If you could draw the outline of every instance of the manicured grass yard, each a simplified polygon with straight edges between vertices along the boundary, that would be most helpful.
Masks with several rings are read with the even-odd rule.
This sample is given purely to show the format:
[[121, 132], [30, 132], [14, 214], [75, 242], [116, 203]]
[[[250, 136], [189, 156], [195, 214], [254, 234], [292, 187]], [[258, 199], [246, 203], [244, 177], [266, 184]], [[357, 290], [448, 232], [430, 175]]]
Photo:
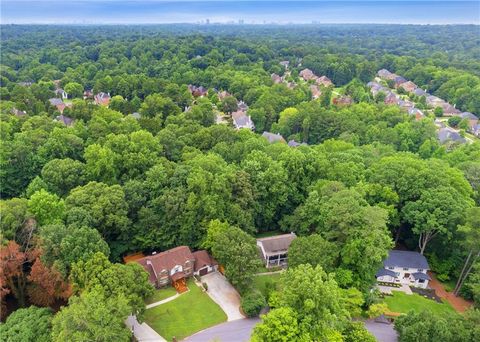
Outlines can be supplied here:
[[147, 310], [146, 309], [145, 318], [146, 323], [160, 334], [164, 338], [169, 342], [175, 337], [180, 340], [199, 331], [226, 321], [227, 317], [221, 308], [191, 280], [187, 283], [190, 291], [183, 294], [176, 299], [169, 302]]
[[254, 287], [259, 290], [262, 294], [266, 295], [267, 290], [266, 285], [269, 282], [274, 282], [276, 285], [278, 290], [278, 283], [280, 279], [281, 273], [274, 273], [274, 274], [255, 276], [253, 279]]
[[165, 299], [175, 295], [177, 293], [174, 287], [168, 287], [167, 288], [155, 290], [154, 294], [150, 297], [145, 300], [146, 304], [149, 304], [157, 302]]
[[398, 291], [392, 291], [393, 296], [385, 296], [385, 301], [391, 311], [401, 313], [408, 313], [411, 309], [417, 312], [424, 310], [429, 310], [435, 313], [440, 313], [455, 312], [453, 308], [446, 301], [441, 304], [433, 300], [428, 299], [421, 296], [417, 294], [408, 295], [402, 292]]

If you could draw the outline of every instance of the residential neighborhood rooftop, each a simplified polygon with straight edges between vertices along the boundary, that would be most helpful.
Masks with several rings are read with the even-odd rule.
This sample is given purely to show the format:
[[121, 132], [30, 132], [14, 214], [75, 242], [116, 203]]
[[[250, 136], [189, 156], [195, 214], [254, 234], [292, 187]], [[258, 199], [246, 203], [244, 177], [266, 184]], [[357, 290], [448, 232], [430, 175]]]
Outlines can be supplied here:
[[290, 245], [293, 240], [297, 237], [294, 233], [289, 233], [291, 234], [286, 234], [257, 239], [257, 242], [262, 245], [264, 250], [267, 255], [272, 254], [277, 254], [280, 252], [287, 252]]
[[425, 257], [421, 254], [417, 252], [409, 251], [391, 250], [388, 257], [383, 262], [385, 267], [405, 267], [422, 269], [429, 270], [429, 265]]

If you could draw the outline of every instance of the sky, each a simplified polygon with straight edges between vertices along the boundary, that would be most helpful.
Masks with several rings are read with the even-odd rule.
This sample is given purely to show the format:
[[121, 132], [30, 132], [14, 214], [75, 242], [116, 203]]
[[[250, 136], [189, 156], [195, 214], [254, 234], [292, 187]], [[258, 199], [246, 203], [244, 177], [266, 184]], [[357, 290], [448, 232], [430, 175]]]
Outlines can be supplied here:
[[480, 1], [426, 0], [422, 1], [406, 0], [349, 1], [333, 0], [328, 1], [308, 0], [255, 1], [241, 0], [212, 0], [208, 1], [196, 0], [84, 0], [1, 0], [1, 13], [0, 18], [2, 24], [122, 24], [215, 23], [238, 23], [253, 24], [276, 23], [280, 24], [331, 23], [371, 23], [412, 24], [480, 24]]

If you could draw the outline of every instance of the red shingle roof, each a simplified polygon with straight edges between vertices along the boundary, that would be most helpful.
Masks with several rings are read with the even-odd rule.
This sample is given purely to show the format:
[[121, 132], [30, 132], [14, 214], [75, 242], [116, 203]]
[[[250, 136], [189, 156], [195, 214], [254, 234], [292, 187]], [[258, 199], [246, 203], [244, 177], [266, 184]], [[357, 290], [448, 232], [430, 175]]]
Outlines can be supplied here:
[[186, 261], [190, 260], [194, 262], [195, 259], [188, 246], [180, 246], [175, 248], [153, 255], [142, 258], [136, 261], [140, 264], [147, 270], [150, 269], [146, 266], [148, 265], [147, 261], [150, 261], [153, 268], [157, 274], [163, 270], [167, 270], [169, 271], [177, 265], [184, 265]]
[[204, 250], [200, 250], [193, 253], [193, 255], [195, 259], [195, 266], [194, 268], [195, 272], [206, 266], [218, 265], [218, 263], [208, 252]]

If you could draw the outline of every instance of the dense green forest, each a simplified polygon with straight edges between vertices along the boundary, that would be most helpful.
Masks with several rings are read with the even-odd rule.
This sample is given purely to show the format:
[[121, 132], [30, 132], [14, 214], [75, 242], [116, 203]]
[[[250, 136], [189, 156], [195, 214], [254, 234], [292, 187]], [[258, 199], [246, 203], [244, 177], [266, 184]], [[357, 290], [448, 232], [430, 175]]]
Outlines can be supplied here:
[[[70, 297], [69, 304], [53, 317], [53, 340], [62, 341], [76, 328], [75, 321], [88, 313], [94, 325], [105, 315], [112, 316], [110, 340], [128, 340], [129, 333], [116, 318], [145, 310], [143, 299], [152, 291], [141, 266], [119, 263], [127, 253], [160, 251], [184, 244], [195, 250], [205, 246], [210, 231], [222, 223], [241, 231], [233, 235], [247, 240], [261, 232], [283, 231], [318, 240], [330, 253], [326, 261], [309, 263], [335, 275], [335, 281], [325, 274], [322, 281], [334, 290], [355, 288], [362, 292], [366, 303], [379, 266], [393, 246], [423, 251], [440, 280], [455, 283], [460, 277], [459, 292], [480, 306], [480, 142], [443, 145], [438, 142], [433, 116], [418, 120], [395, 106], [386, 105], [371, 94], [366, 85], [383, 68], [399, 74], [464, 111], [480, 114], [480, 39], [477, 26], [430, 26], [346, 25], [280, 27], [168, 25], [164, 26], [2, 26], [0, 93], [1, 129], [0, 173], [1, 243], [0, 259], [5, 266], [0, 274], [0, 290], [3, 308], [35, 306], [56, 308]], [[36, 316], [46, 341], [50, 340], [51, 311], [33, 307], [11, 314], [12, 324], [24, 324], [25, 342], [34, 336], [28, 327]], [[245, 102], [256, 130], [237, 130], [227, 124], [217, 124], [217, 115], [237, 111], [237, 101]], [[299, 73], [304, 67], [329, 78], [335, 86], [313, 101], [310, 83], [299, 80]], [[58, 121], [59, 109], [50, 102], [61, 86], [69, 95], [62, 115], [74, 120], [72, 125]], [[295, 148], [283, 143], [270, 143], [260, 134], [266, 130], [304, 144]], [[109, 106], [96, 105], [84, 92], [110, 94]], [[354, 103], [347, 106], [334, 105], [331, 98], [339, 95], [352, 97]], [[190, 91], [189, 85], [203, 86], [209, 93], [200, 97]], [[296, 86], [272, 82], [271, 73], [281, 75]], [[268, 332], [265, 326], [257, 331], [259, 342]], [[333, 336], [321, 326], [316, 337]], [[105, 306], [91, 313], [91, 306], [100, 302]], [[301, 279], [300, 268], [287, 271]], [[239, 288], [248, 285], [248, 279], [238, 279]], [[356, 327], [337, 328], [345, 334]], [[287, 310], [273, 315], [297, 315]], [[281, 63], [288, 60], [288, 71]]]

